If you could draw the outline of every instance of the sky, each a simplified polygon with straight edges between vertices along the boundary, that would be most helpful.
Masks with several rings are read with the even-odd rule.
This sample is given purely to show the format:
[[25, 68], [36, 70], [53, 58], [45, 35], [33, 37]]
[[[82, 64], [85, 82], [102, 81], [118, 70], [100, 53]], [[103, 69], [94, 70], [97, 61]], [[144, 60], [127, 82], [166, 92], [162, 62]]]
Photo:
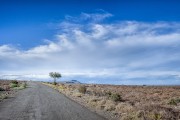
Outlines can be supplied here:
[[125, 85], [180, 85], [180, 6], [180, 2], [177, 0], [94, 0], [89, 1], [87, 0], [29, 0], [25, 1], [21, 0], [0, 0], [0, 79], [37, 80], [49, 81], [51, 79], [48, 74], [53, 71], [62, 73], [62, 78], [59, 80], [77, 80], [83, 83], [114, 84]]

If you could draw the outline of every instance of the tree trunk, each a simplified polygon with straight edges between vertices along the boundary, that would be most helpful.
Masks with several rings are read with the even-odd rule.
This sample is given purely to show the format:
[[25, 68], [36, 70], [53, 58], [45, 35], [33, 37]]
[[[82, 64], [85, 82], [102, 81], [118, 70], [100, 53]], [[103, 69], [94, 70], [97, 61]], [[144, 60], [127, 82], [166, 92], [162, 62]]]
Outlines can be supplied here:
[[54, 85], [56, 85], [56, 78], [54, 78]]

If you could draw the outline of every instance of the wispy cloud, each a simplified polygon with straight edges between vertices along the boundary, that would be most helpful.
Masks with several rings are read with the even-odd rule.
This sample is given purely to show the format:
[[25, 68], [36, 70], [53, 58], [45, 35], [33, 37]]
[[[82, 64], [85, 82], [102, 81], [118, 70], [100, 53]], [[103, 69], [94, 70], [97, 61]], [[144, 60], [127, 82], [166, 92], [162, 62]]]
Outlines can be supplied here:
[[[117, 80], [116, 83], [128, 83], [121, 80], [131, 81], [132, 83], [143, 83], [143, 80], [140, 82], [140, 78], [153, 82], [149, 78], [156, 80], [161, 80], [161, 83], [171, 84], [165, 78], [172, 79], [172, 84], [176, 84], [180, 84], [179, 76], [180, 76], [180, 37], [180, 23], [176, 22], [155, 22], [151, 23], [134, 21], [122, 21], [109, 23], [102, 21], [114, 15], [103, 11], [103, 13], [94, 13], [90, 14], [86, 13], [82, 13], [79, 17], [66, 16], [63, 22], [56, 24], [57, 32], [54, 40], [45, 40], [45, 44], [37, 46], [28, 50], [21, 50], [10, 45], [0, 45], [0, 65], [1, 75], [12, 73], [15, 74], [24, 73], [33, 74], [46, 74], [51, 71], [60, 71], [66, 76], [86, 76], [93, 79], [89, 80], [94, 82], [93, 78], [101, 78], [101, 79], [110, 77]], [[32, 75], [26, 75], [26, 77], [32, 78]], [[145, 84], [150, 82], [144, 81]], [[44, 76], [41, 76], [44, 80]], [[134, 78], [139, 78], [138, 80]]]
[[97, 12], [95, 13], [86, 13], [82, 12], [79, 16], [76, 17], [68, 15], [65, 16], [65, 20], [71, 22], [75, 22], [72, 24], [76, 23], [80, 23], [84, 22], [82, 23], [97, 22], [95, 23], [99, 22], [103, 22], [102, 21], [113, 16], [112, 14], [100, 9], [95, 11]]

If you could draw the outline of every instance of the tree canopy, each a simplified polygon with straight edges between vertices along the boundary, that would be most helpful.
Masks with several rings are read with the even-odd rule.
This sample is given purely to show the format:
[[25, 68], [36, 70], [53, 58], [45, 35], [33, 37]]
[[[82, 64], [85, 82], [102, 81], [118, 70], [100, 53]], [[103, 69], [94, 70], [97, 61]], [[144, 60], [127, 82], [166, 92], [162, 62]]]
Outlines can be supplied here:
[[56, 79], [62, 77], [62, 75], [60, 73], [56, 72], [50, 72], [49, 75], [50, 77], [54, 78], [54, 84], [56, 84]]

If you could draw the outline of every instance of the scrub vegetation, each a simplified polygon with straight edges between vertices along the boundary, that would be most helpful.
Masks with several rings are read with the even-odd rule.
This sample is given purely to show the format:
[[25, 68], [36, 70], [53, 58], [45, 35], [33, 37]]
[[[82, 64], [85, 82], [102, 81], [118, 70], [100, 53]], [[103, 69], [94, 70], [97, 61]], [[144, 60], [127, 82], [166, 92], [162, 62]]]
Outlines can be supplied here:
[[24, 89], [28, 86], [27, 85], [25, 81], [9, 80], [0, 80], [0, 101], [7, 98], [11, 96], [18, 90]]
[[85, 84], [87, 85], [79, 84], [60, 84], [54, 85], [50, 83], [43, 83], [45, 84], [59, 91], [59, 92], [64, 94], [74, 100], [87, 107], [111, 120], [117, 119], [118, 120], [179, 120], [180, 118], [180, 86], [127, 86], [103, 85]]

